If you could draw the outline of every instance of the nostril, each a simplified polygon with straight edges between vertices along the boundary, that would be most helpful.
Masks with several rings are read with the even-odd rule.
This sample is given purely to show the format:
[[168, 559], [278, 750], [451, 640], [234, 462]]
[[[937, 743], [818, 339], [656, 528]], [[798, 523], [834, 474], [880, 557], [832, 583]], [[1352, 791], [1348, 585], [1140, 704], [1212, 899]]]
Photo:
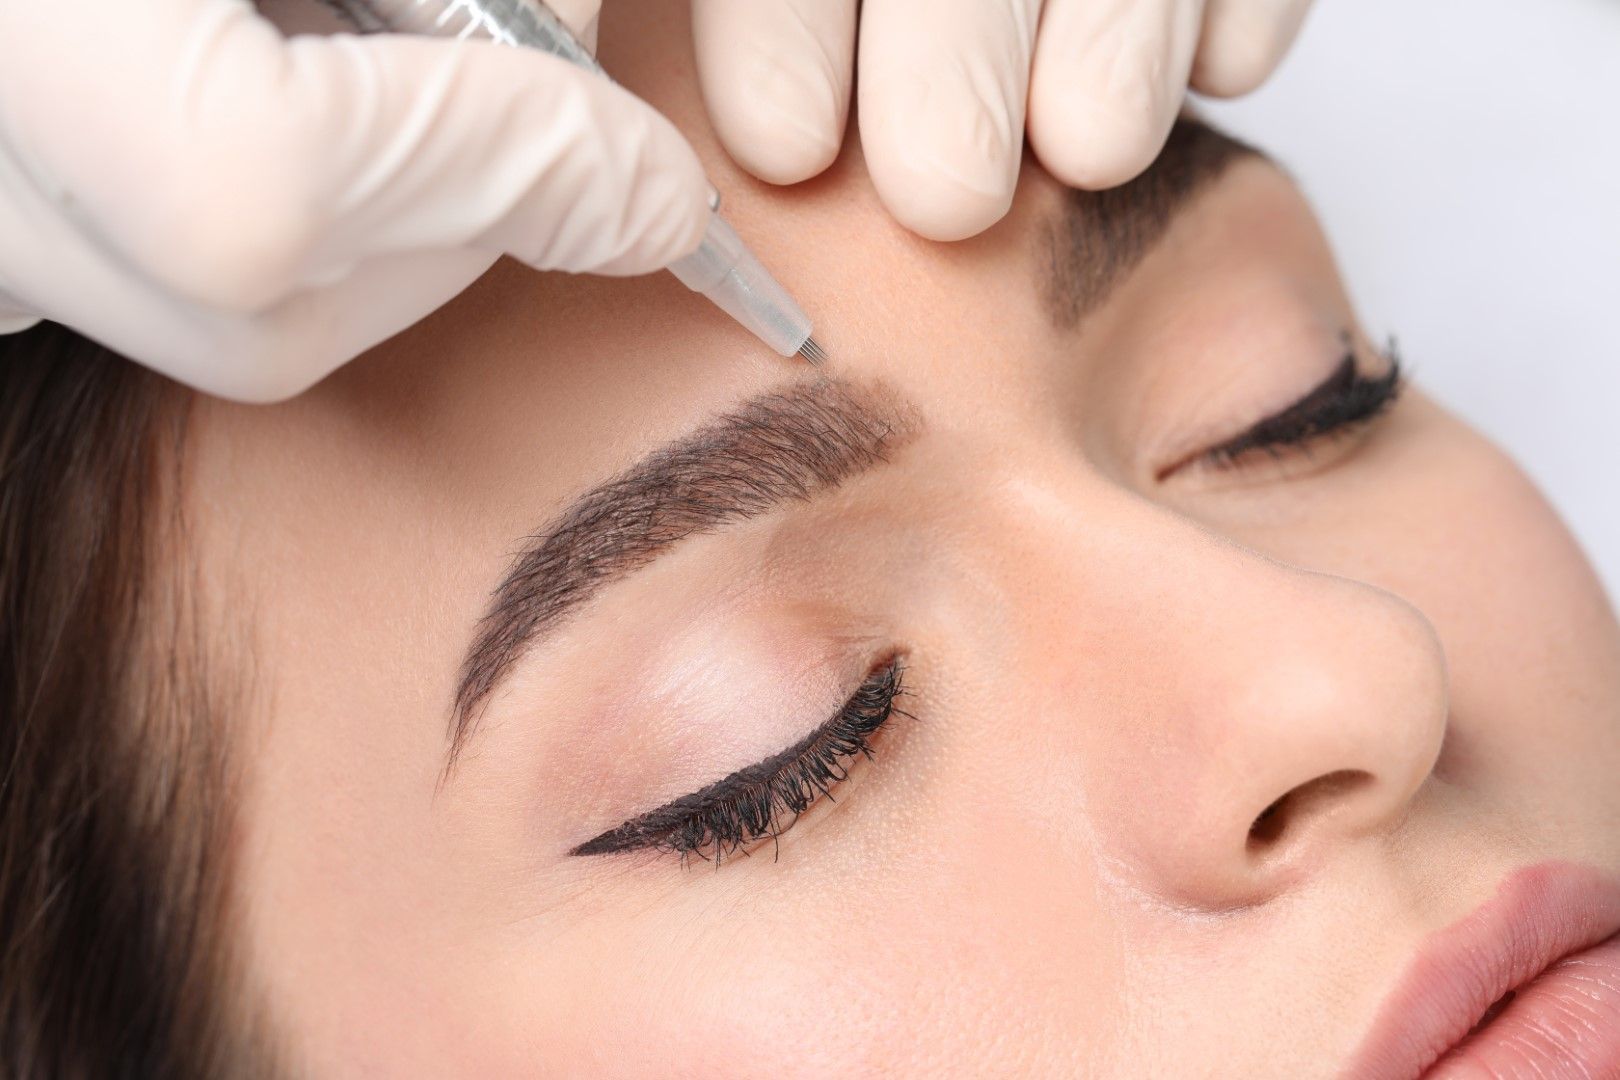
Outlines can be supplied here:
[[1258, 854], [1269, 848], [1276, 846], [1286, 832], [1297, 829], [1299, 825], [1310, 818], [1328, 813], [1344, 801], [1349, 794], [1368, 785], [1374, 779], [1369, 773], [1357, 770], [1341, 770], [1318, 777], [1287, 792], [1267, 806], [1253, 821], [1249, 829], [1246, 845], [1250, 854]]
[[1270, 804], [1256, 817], [1249, 830], [1247, 843], [1251, 852], [1260, 847], [1269, 846], [1281, 833], [1283, 825], [1282, 809], [1288, 797], [1284, 795]]

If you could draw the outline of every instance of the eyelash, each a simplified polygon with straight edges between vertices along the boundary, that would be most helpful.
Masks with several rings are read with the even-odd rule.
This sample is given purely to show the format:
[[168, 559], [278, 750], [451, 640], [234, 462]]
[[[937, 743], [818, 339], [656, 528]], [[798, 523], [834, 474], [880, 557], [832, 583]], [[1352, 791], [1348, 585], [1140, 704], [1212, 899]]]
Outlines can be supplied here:
[[1261, 451], [1277, 459], [1288, 449], [1302, 449], [1327, 438], [1346, 435], [1374, 421], [1396, 401], [1405, 385], [1405, 372], [1393, 340], [1384, 351], [1389, 370], [1378, 376], [1368, 376], [1359, 371], [1354, 353], [1348, 353], [1327, 380], [1298, 401], [1274, 415], [1257, 422], [1246, 431], [1198, 456], [1198, 463], [1217, 470], [1242, 469], [1244, 460]]
[[776, 840], [822, 795], [833, 801], [831, 789], [846, 779], [856, 756], [872, 758], [871, 738], [895, 714], [911, 717], [895, 705], [903, 693], [903, 665], [897, 656], [879, 663], [835, 716], [795, 746], [649, 813], [627, 822], [571, 850], [572, 855], [598, 855], [646, 849], [679, 854], [684, 861], [693, 856], [716, 863], [766, 837]]

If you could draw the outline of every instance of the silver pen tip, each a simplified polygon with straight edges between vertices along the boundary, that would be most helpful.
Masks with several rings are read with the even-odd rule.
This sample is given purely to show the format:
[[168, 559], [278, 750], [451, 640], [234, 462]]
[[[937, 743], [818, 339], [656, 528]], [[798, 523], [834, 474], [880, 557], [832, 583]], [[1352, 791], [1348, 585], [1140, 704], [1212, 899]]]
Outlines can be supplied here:
[[806, 339], [798, 350], [798, 355], [813, 365], [820, 365], [826, 358], [826, 354], [822, 347], [818, 344], [812, 336]]

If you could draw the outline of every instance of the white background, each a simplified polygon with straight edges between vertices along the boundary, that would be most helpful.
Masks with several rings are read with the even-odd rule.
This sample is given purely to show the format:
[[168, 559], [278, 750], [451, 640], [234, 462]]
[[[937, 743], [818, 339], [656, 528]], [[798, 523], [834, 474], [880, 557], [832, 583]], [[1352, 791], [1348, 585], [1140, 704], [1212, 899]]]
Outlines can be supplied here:
[[1212, 120], [1272, 151], [1296, 175], [1326, 224], [1365, 323], [1376, 340], [1393, 332], [1417, 381], [1503, 446], [1532, 474], [1576, 532], [1616, 598], [1620, 598], [1620, 232], [1620, 0], [1317, 0], [1296, 47], [1272, 83], [1235, 103], [1200, 103]]

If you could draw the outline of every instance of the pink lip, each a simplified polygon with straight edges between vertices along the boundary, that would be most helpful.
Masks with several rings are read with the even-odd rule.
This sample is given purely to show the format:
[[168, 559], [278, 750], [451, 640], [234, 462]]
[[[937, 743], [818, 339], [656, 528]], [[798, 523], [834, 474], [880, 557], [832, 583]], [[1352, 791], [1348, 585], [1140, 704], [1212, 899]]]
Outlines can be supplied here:
[[[1620, 924], [1620, 884], [1586, 868], [1558, 861], [1529, 866], [1506, 877], [1493, 898], [1461, 921], [1432, 935], [1385, 1004], [1341, 1080], [1437, 1080], [1449, 1076], [1532, 1077], [1538, 1078], [1620, 1076]], [[1509, 990], [1516, 995], [1476, 1032], [1475, 1026]]]

